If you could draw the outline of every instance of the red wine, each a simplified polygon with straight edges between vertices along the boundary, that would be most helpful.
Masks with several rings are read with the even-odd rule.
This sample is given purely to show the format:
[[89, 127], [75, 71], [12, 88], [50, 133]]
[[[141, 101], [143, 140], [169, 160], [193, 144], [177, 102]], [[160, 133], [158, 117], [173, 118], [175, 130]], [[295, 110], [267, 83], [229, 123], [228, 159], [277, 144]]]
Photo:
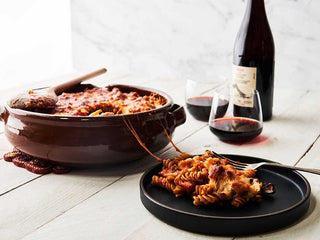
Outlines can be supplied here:
[[[213, 97], [211, 96], [195, 96], [197, 97], [188, 98], [186, 102], [187, 108], [191, 115], [198, 120], [203, 121], [208, 121], [209, 119], [211, 108], [212, 101]], [[223, 117], [227, 109], [228, 105], [228, 100], [223, 99], [219, 99], [219, 105], [218, 107], [216, 116], [219, 117]]]
[[273, 99], [274, 79], [274, 56], [275, 54], [273, 36], [268, 22], [265, 10], [264, 0], [248, 0], [247, 9], [235, 42], [233, 56], [233, 94], [235, 101], [235, 110], [242, 112], [241, 108], [251, 108], [253, 104], [253, 100], [248, 97], [249, 89], [257, 89], [260, 95], [263, 115], [263, 120], [269, 120], [272, 116]]
[[195, 96], [197, 97], [188, 98], [186, 101], [186, 105], [188, 110], [192, 116], [198, 120], [203, 121], [208, 121], [210, 114], [211, 106], [213, 97], [209, 96]]
[[238, 117], [234, 117], [230, 118], [224, 118], [216, 119], [211, 122], [209, 126], [210, 130], [219, 138], [224, 141], [247, 141], [252, 139], [259, 135], [262, 131], [262, 124], [259, 122], [253, 119]]

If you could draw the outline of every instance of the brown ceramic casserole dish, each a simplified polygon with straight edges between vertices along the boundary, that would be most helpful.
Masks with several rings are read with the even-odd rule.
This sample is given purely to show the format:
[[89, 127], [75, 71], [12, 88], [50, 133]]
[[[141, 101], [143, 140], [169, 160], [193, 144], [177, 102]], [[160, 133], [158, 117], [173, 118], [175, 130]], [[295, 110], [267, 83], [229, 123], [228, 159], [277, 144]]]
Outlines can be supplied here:
[[142, 95], [148, 94], [152, 92], [156, 93], [167, 99], [167, 103], [161, 107], [153, 110], [139, 113], [99, 117], [65, 116], [46, 114], [10, 108], [7, 104], [3, 107], [0, 106], [0, 118], [4, 123], [5, 135], [12, 145], [26, 153], [62, 165], [80, 167], [96, 166], [100, 165], [121, 163], [139, 159], [149, 154], [140, 145], [125, 124], [122, 117], [124, 117], [130, 121], [141, 139], [152, 152], [156, 152], [166, 146], [169, 142], [161, 124], [160, 120], [171, 137], [176, 127], [184, 123], [186, 119], [185, 111], [183, 107], [173, 103], [171, 97], [165, 93], [154, 89], [125, 85], [111, 85], [110, 87], [118, 87], [121, 91], [126, 92], [135, 91]]

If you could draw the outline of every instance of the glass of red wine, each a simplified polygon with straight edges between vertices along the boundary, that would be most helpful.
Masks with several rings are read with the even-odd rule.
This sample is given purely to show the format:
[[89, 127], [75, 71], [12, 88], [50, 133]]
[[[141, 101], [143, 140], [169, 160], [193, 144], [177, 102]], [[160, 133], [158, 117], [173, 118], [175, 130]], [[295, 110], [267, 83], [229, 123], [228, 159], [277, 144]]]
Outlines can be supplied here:
[[[262, 132], [263, 126], [262, 111], [259, 93], [257, 90], [252, 89], [252, 91], [247, 92], [246, 97], [241, 100], [246, 101], [245, 107], [237, 105], [238, 100], [230, 96], [230, 91], [221, 92], [217, 91], [214, 93], [213, 98], [211, 112], [209, 120], [209, 127], [212, 133], [214, 133], [220, 140], [225, 141], [239, 142], [244, 141], [248, 141], [258, 136]], [[227, 99], [229, 100], [227, 105], [219, 99]]]
[[227, 84], [227, 81], [223, 81], [222, 77], [217, 81], [197, 81], [188, 79], [186, 82], [185, 93], [185, 99], [187, 108], [189, 112], [194, 118], [198, 120], [207, 122], [209, 119], [213, 97], [213, 94], [215, 90], [222, 87]]

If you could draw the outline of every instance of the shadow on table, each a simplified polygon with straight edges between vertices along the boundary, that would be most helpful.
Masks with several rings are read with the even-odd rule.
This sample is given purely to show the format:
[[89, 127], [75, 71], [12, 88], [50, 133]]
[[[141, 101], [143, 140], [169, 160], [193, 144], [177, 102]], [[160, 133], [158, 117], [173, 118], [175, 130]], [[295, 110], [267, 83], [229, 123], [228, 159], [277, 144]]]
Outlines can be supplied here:
[[74, 169], [69, 173], [67, 174], [73, 175], [94, 176], [118, 176], [120, 177], [125, 175], [129, 175], [146, 172], [145, 171], [158, 163], [157, 160], [150, 156], [147, 156], [147, 157], [133, 161], [125, 163], [109, 165], [105, 165], [97, 167], [92, 168]]
[[228, 144], [235, 145], [235, 146], [254, 145], [261, 145], [266, 143], [271, 140], [267, 136], [260, 134], [262, 135], [260, 135], [253, 139], [249, 141], [236, 142], [230, 141], [222, 141]]

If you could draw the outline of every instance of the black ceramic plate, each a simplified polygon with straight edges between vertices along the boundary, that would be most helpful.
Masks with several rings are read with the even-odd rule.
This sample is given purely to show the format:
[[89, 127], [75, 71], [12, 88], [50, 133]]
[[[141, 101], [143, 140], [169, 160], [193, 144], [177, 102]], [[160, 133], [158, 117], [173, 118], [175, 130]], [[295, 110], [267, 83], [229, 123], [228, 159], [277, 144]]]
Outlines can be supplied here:
[[[230, 205], [226, 205], [221, 207], [215, 206], [194, 206], [192, 196], [185, 196], [177, 198], [170, 192], [161, 188], [150, 185], [152, 176], [160, 171], [162, 165], [158, 164], [143, 175], [140, 181], [140, 197], [143, 204], [151, 213], [161, 220], [173, 226], [186, 230], [199, 233], [214, 235], [236, 236], [237, 235], [252, 235], [277, 229], [291, 224], [303, 216], [307, 211], [309, 206], [311, 189], [307, 180], [298, 172], [282, 168], [267, 167], [260, 167], [255, 176], [262, 182], [270, 182], [274, 184], [277, 193], [263, 197], [262, 201], [258, 203], [249, 203], [243, 207], [237, 208]], [[245, 156], [235, 155], [223, 155], [229, 158], [239, 161], [252, 163], [269, 160]]]

